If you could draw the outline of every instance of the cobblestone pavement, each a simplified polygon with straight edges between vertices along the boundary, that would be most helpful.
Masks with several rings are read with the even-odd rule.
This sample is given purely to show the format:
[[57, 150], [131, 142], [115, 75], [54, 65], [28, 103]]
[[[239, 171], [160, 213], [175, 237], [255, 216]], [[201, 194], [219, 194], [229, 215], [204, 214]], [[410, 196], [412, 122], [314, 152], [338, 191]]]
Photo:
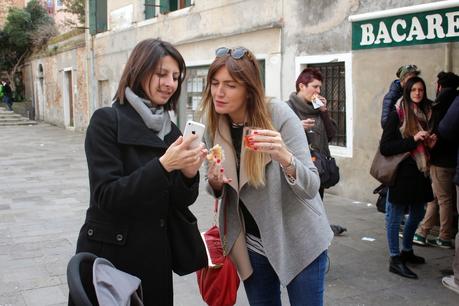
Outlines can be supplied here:
[[[66, 283], [66, 266], [75, 249], [76, 237], [83, 220], [88, 201], [88, 189], [87, 170], [83, 148], [84, 134], [66, 130], [46, 124], [34, 126], [12, 127], [1, 127], [0, 132], [0, 306], [9, 305], [66, 305], [68, 291]], [[341, 224], [348, 228], [348, 233], [333, 240], [329, 253], [331, 263], [326, 282], [326, 305], [459, 305], [459, 296], [441, 286], [441, 277], [451, 272], [453, 251], [435, 248], [416, 248], [414, 252], [426, 258], [428, 264], [412, 268], [420, 276], [419, 280], [403, 279], [389, 272], [383, 215], [377, 212], [373, 205], [327, 194], [325, 200], [325, 205], [332, 223]], [[175, 306], [204, 305], [198, 294], [195, 274], [183, 277], [174, 277]], [[193, 209], [199, 220], [202, 230], [212, 224], [212, 201], [203, 190]], [[237, 305], [248, 305], [242, 285], [239, 292]], [[285, 289], [282, 289], [284, 305], [289, 305]]]

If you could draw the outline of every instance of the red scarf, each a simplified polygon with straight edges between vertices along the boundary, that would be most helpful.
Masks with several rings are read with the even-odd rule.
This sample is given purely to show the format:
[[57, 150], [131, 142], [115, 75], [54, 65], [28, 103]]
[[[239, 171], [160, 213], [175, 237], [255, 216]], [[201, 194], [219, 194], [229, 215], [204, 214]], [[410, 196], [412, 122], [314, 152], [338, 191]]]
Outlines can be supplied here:
[[[415, 160], [419, 171], [423, 172], [425, 176], [429, 176], [429, 162], [430, 158], [429, 153], [424, 143], [425, 142], [419, 142], [415, 149], [410, 152], [411, 157]], [[420, 109], [416, 103], [409, 103], [415, 115], [417, 129], [416, 133], [420, 131], [428, 130], [428, 118], [430, 114], [426, 114]], [[405, 116], [405, 111], [403, 106], [404, 102], [401, 98], [396, 104], [396, 110], [399, 118], [400, 124], [400, 131], [404, 139], [415, 135], [404, 136], [405, 134], [404, 132], [406, 127]]]

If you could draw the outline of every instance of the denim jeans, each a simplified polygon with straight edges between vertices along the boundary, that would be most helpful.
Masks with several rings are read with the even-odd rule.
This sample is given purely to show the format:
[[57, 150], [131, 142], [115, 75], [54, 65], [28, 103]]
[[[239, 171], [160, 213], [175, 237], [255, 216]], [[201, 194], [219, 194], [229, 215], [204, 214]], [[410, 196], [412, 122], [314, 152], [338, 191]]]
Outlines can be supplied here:
[[[400, 224], [405, 212], [405, 205], [400, 205], [392, 204], [389, 200], [389, 194], [388, 192], [386, 204], [386, 230], [390, 256], [396, 256], [400, 254], [399, 243], [399, 238], [398, 236]], [[409, 214], [405, 224], [403, 233], [402, 250], [405, 251], [412, 251], [413, 239], [416, 230], [421, 220], [423, 219], [425, 211], [424, 207], [426, 203], [420, 203], [414, 204], [408, 204], [409, 210]]]
[[3, 97], [3, 101], [7, 106], [8, 110], [12, 110], [12, 101], [11, 97], [5, 96]]
[[[266, 257], [254, 252], [249, 251], [249, 256], [253, 269], [253, 273], [248, 279], [244, 281], [244, 285], [250, 306], [281, 306], [281, 301], [280, 282], [276, 273]], [[287, 285], [287, 290], [291, 306], [319, 306], [323, 305], [325, 274], [328, 263], [327, 250], [320, 255]]]

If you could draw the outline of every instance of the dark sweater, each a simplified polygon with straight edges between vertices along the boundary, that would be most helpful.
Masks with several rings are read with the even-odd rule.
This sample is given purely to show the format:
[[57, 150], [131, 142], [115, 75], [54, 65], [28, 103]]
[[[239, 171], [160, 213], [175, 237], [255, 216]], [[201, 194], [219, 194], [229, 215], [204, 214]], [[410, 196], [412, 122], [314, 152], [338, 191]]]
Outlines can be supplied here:
[[457, 154], [456, 174], [454, 180], [455, 184], [459, 186], [459, 147], [458, 149], [459, 143], [459, 96], [457, 96], [451, 105], [446, 114], [441, 121], [438, 128], [439, 135], [444, 138], [456, 144]]
[[431, 164], [439, 167], [450, 168], [456, 167], [457, 149], [456, 143], [452, 142], [438, 134], [438, 125], [447, 112], [450, 106], [458, 94], [457, 90], [450, 88], [444, 88], [438, 95], [432, 106], [432, 115], [430, 123], [433, 133], [437, 134], [438, 138], [437, 142], [431, 152]]
[[[397, 173], [394, 185], [389, 187], [389, 201], [394, 204], [401, 205], [423, 204], [433, 200], [433, 194], [430, 179], [422, 174], [417, 167], [415, 160], [410, 156], [400, 163]], [[399, 130], [400, 122], [396, 111], [392, 111], [389, 116], [383, 131], [380, 144], [380, 151], [382, 155], [388, 156], [411, 151], [416, 148], [417, 144], [413, 137], [403, 138]]]
[[383, 102], [381, 117], [381, 126], [383, 129], [388, 119], [390, 113], [394, 110], [395, 110], [395, 105], [399, 98], [402, 96], [403, 90], [401, 86], [400, 81], [397, 79], [392, 82], [390, 86], [389, 90], [384, 97]]

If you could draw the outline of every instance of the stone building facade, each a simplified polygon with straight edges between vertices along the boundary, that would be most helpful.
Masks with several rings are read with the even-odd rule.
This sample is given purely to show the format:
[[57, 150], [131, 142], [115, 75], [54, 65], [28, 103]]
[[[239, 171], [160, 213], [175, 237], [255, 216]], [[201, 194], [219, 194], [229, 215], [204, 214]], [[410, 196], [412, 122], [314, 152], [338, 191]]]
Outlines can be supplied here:
[[[157, 37], [171, 42], [179, 49], [186, 61], [188, 72], [176, 120], [180, 127], [190, 118], [196, 118], [195, 113], [205, 81], [208, 66], [214, 58], [215, 48], [245, 46], [254, 52], [260, 62], [266, 94], [286, 100], [295, 89], [295, 79], [303, 68], [310, 66], [319, 68], [326, 75], [322, 93], [329, 100], [329, 109], [339, 128], [337, 137], [333, 142], [331, 150], [341, 169], [341, 182], [328, 191], [363, 201], [375, 201], [371, 192], [378, 183], [369, 176], [369, 168], [382, 131], [379, 122], [383, 97], [395, 77], [396, 70], [403, 64], [417, 64], [428, 86], [428, 96], [434, 99], [436, 74], [442, 70], [459, 73], [459, 0], [437, 1], [413, 0], [388, 1], [332, 0], [319, 1], [309, 0], [216, 0], [212, 1], [196, 0], [111, 0], [87, 0], [89, 27], [85, 34], [87, 98], [85, 107], [74, 109], [73, 113], [83, 112], [78, 127], [83, 128], [94, 109], [109, 105], [116, 90], [118, 81], [130, 52], [137, 42], [146, 38]], [[43, 110], [58, 121], [65, 126], [65, 110]], [[63, 73], [53, 75], [61, 82]]]
[[61, 41], [57, 39], [51, 40], [46, 50], [34, 55], [22, 69], [22, 73], [26, 87], [26, 95], [33, 103], [35, 115], [35, 119], [48, 122], [56, 125], [71, 129], [84, 130], [87, 126], [89, 121], [90, 113], [88, 106], [87, 73], [85, 34], [76, 32], [74, 36]]
[[25, 0], [0, 0], [0, 28], [3, 28], [6, 21], [6, 18], [8, 14], [9, 9], [12, 7], [23, 8], [25, 5]]

